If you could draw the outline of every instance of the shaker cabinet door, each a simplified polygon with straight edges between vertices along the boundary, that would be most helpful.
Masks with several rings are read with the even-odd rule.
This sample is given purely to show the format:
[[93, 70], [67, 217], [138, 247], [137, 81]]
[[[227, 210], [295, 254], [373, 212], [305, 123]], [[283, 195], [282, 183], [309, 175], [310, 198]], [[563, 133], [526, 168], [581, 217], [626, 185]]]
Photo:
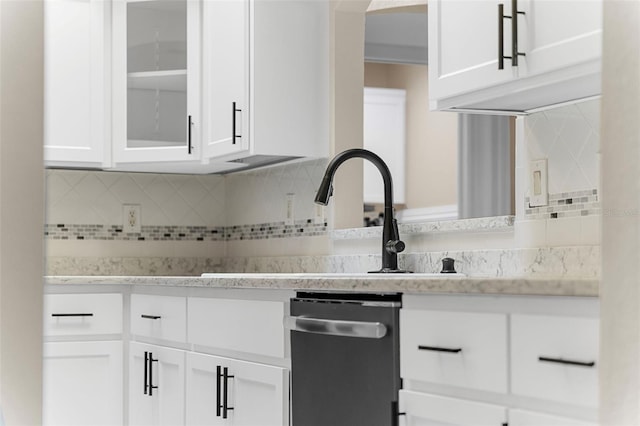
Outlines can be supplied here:
[[99, 342], [49, 342], [44, 344], [43, 371], [43, 424], [49, 426], [57, 425], [64, 426], [91, 426], [123, 424], [123, 364], [122, 341], [101, 341]]
[[211, 425], [224, 424], [236, 426], [285, 426], [289, 424], [289, 385], [288, 371], [284, 368], [202, 354], [187, 353], [187, 392], [186, 425]]
[[45, 164], [51, 166], [89, 166], [98, 167], [102, 165], [105, 149], [109, 143], [106, 119], [108, 104], [108, 54], [109, 2], [98, 0], [45, 0], [44, 5], [44, 149]]
[[178, 426], [184, 424], [184, 407], [185, 395], [184, 388], [185, 372], [185, 351], [134, 342], [130, 344], [129, 367], [129, 422], [130, 426], [139, 425], [155, 425]]
[[204, 40], [203, 77], [204, 145], [206, 158], [215, 158], [249, 149], [249, 0], [204, 1], [203, 8], [205, 23], [203, 30]]
[[511, 45], [511, 28], [505, 19], [502, 41], [499, 32], [498, 5], [504, 2], [504, 14], [511, 14], [511, 3], [494, 0], [470, 0], [456, 1], [438, 0], [429, 2], [428, 24], [429, 50], [429, 85], [430, 99], [440, 99], [496, 85], [514, 79], [517, 75], [517, 68], [512, 67], [509, 60], [504, 60], [504, 69], [499, 69], [499, 43], [502, 42], [507, 56]]

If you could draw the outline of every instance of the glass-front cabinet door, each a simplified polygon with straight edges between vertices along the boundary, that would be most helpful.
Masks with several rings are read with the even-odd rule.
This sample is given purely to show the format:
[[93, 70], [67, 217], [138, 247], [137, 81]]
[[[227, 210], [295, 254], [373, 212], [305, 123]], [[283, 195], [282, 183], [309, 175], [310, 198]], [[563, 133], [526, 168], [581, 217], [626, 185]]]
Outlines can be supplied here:
[[113, 155], [115, 163], [173, 162], [195, 160], [200, 157], [199, 130], [199, 109], [200, 29], [199, 25], [201, 2], [197, 0], [115, 0], [113, 6], [113, 97]]

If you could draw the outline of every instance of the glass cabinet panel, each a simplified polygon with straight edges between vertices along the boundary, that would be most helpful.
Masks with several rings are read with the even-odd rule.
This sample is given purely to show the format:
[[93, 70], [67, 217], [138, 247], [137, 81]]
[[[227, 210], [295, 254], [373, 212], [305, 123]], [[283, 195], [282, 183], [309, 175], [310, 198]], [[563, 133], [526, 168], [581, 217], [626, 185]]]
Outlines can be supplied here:
[[188, 137], [187, 82], [187, 1], [128, 1], [127, 9], [127, 148], [132, 148], [186, 146]]

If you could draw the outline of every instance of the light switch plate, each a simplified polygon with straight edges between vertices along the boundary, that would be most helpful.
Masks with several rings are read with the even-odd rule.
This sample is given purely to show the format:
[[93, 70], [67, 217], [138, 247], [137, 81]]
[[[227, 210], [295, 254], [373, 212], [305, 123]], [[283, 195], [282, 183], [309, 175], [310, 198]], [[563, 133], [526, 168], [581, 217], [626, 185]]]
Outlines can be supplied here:
[[286, 210], [285, 225], [294, 225], [294, 208], [295, 194], [293, 193], [288, 193], [286, 196]]
[[530, 166], [530, 174], [529, 178], [530, 182], [529, 203], [530, 207], [548, 206], [548, 182], [547, 159], [540, 159], [538, 160], [531, 161]]

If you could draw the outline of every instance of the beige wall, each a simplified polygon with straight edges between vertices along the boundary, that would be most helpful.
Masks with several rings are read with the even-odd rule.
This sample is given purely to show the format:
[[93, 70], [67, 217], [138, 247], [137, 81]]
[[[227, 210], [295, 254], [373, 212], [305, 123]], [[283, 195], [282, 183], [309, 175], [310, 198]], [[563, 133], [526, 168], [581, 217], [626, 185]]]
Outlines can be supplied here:
[[44, 189], [42, 160], [43, 104], [43, 14], [41, 0], [1, 0], [0, 5], [0, 403], [7, 425], [41, 425], [42, 387], [42, 302]]
[[407, 110], [406, 189], [406, 208], [421, 208], [457, 204], [457, 114], [449, 112], [430, 112], [428, 108], [428, 90], [427, 67], [419, 65], [366, 63], [365, 68], [364, 84], [368, 87], [381, 87], [403, 89], [407, 90]]
[[[370, 0], [344, 0], [333, 3], [331, 53], [331, 97], [332, 119], [331, 152], [332, 156], [350, 148], [361, 148], [363, 137], [363, 115], [364, 37], [365, 12]], [[343, 164], [336, 173], [334, 181], [334, 194], [328, 208], [330, 225], [334, 228], [362, 227], [362, 216], [363, 194], [362, 179], [363, 170], [361, 161], [351, 160]]]

